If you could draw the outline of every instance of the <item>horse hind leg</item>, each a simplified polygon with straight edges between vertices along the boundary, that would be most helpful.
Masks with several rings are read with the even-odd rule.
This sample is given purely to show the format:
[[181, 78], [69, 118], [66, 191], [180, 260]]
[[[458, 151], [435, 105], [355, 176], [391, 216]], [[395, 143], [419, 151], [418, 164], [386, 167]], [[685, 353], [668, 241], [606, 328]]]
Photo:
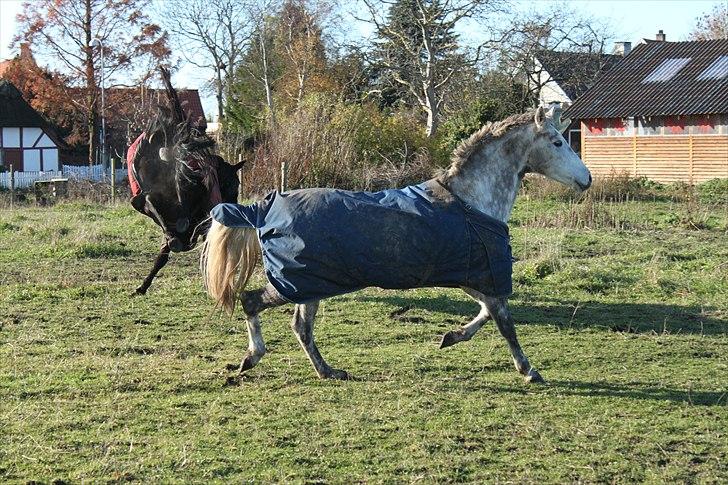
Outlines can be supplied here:
[[470, 340], [482, 327], [491, 317], [483, 301], [484, 295], [474, 290], [467, 288], [463, 288], [463, 291], [479, 303], [481, 309], [477, 316], [468, 324], [460, 327], [459, 329], [450, 331], [443, 335], [440, 345], [440, 349], [447, 348], [460, 342]]
[[345, 371], [331, 368], [325, 361], [321, 355], [315, 343], [313, 333], [315, 316], [319, 305], [318, 301], [304, 304], [297, 304], [294, 309], [294, 315], [291, 324], [291, 326], [300, 344], [314, 368], [316, 372], [321, 379], [338, 379], [345, 380], [349, 378], [348, 374]]
[[239, 365], [232, 365], [228, 366], [228, 370], [237, 370], [241, 373], [253, 368], [262, 358], [266, 352], [265, 342], [262, 335], [261, 322], [259, 314], [265, 309], [281, 305], [287, 303], [272, 285], [268, 284], [265, 288], [249, 291], [244, 291], [240, 297], [243, 309], [246, 316], [246, 322], [248, 333], [248, 348]]

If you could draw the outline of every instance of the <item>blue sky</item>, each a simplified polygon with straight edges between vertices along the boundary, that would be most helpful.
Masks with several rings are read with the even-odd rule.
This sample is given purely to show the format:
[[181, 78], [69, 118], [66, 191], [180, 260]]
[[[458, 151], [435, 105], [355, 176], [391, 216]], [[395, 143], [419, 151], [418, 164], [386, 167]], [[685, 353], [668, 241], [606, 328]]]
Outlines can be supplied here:
[[[603, 20], [610, 25], [616, 36], [616, 40], [631, 41], [635, 46], [644, 37], [653, 39], [656, 32], [661, 29], [666, 33], [668, 41], [676, 41], [685, 40], [695, 24], [696, 17], [711, 10], [718, 3], [728, 3], [728, 0], [572, 0], [558, 3], [565, 8]], [[15, 17], [21, 10], [22, 0], [0, 0], [0, 60], [12, 57], [16, 53], [8, 47], [16, 32]], [[194, 88], [202, 88], [207, 76], [191, 65], [183, 65], [172, 81], [181, 87]], [[552, 7], [555, 3], [548, 0], [514, 2], [520, 10], [545, 10]], [[210, 92], [202, 99], [206, 113], [214, 113], [214, 101]], [[361, 28], [357, 30], [364, 33], [367, 28]]]

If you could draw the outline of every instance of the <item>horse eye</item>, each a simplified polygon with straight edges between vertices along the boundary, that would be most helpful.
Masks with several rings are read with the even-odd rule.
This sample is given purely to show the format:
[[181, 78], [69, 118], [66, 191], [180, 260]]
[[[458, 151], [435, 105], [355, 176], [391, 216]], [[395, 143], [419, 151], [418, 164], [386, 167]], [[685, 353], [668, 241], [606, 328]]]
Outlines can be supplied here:
[[553, 143], [556, 147], [561, 147], [563, 143], [560, 140]]

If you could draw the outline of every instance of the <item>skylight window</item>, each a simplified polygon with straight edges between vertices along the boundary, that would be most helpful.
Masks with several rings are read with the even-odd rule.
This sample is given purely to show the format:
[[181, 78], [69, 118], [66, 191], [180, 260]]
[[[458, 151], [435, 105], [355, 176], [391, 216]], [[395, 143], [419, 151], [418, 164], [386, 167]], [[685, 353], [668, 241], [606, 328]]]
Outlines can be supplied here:
[[692, 59], [690, 58], [672, 58], [664, 61], [650, 74], [642, 80], [643, 83], [652, 82], [657, 82], [670, 80], [672, 78]]
[[716, 60], [696, 78], [698, 80], [721, 79], [728, 75], [728, 56], [721, 56]]

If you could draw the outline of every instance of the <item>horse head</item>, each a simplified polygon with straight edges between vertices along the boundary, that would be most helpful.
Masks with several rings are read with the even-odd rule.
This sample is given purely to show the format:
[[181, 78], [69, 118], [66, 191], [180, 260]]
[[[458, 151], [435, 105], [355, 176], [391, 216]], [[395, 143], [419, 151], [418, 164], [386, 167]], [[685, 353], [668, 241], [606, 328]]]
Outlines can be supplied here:
[[237, 201], [238, 180], [235, 172], [241, 167], [229, 165], [212, 151], [213, 141], [205, 135], [177, 124], [161, 109], [159, 115], [152, 121], [143, 135], [129, 161], [134, 176], [142, 191], [132, 198], [132, 205], [140, 212], [149, 217], [162, 228], [167, 246], [174, 252], [191, 250], [200, 236], [206, 232], [209, 212], [214, 205], [223, 201], [232, 202]]
[[536, 110], [533, 125], [535, 133], [534, 141], [528, 156], [527, 162], [529, 170], [540, 174], [581, 191], [588, 189], [593, 181], [588, 169], [580, 158], [572, 149], [561, 133], [571, 124], [569, 119], [561, 120], [561, 107], [556, 106], [547, 114], [541, 106]]

